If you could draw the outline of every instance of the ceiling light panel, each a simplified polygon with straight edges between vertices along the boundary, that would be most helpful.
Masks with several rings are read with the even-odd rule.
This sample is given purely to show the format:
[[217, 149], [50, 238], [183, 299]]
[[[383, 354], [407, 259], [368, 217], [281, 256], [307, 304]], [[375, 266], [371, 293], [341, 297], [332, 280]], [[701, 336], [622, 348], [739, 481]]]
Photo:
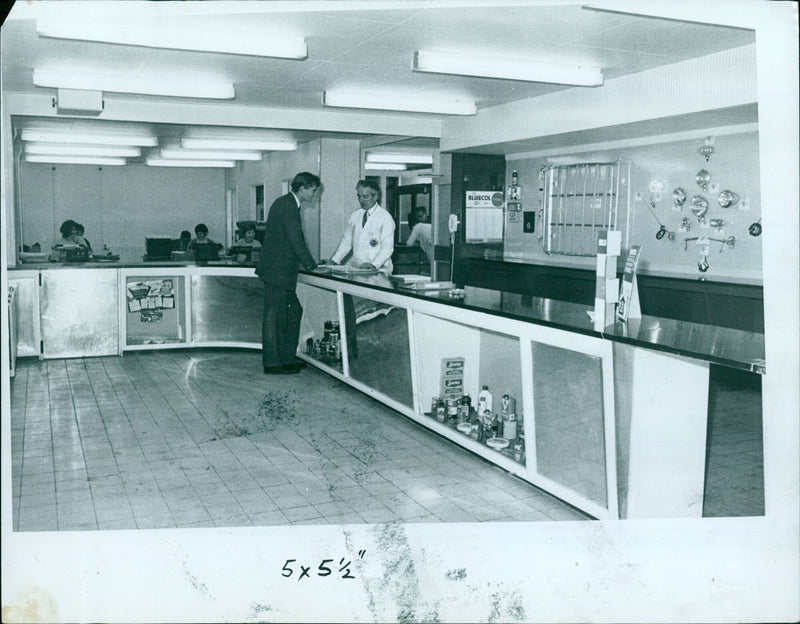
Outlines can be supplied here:
[[21, 140], [26, 141], [49, 143], [77, 143], [84, 144], [152, 147], [157, 145], [158, 141], [155, 136], [124, 134], [95, 134], [91, 133], [47, 130], [24, 129], [21, 134]]
[[237, 164], [232, 160], [196, 160], [188, 159], [184, 160], [150, 157], [145, 161], [148, 166], [177, 167], [203, 167], [226, 168], [232, 168]]
[[490, 57], [422, 51], [418, 51], [414, 53], [413, 70], [426, 72], [506, 79], [531, 82], [562, 84], [581, 86], [599, 86], [603, 84], [602, 70], [594, 67], [584, 67], [564, 65], [521, 58]]
[[474, 115], [477, 111], [475, 103], [467, 100], [445, 99], [426, 96], [413, 96], [397, 93], [384, 93], [348, 91], [325, 91], [323, 95], [323, 104], [327, 106], [415, 112], [460, 115]]
[[433, 156], [428, 154], [398, 153], [385, 153], [367, 152], [366, 159], [367, 162], [382, 163], [398, 163], [421, 164], [433, 164]]
[[261, 160], [262, 156], [260, 152], [252, 151], [239, 151], [219, 150], [215, 151], [207, 150], [173, 149], [161, 149], [159, 153], [162, 158], [169, 159], [211, 160], [243, 160], [254, 161]]
[[141, 149], [137, 147], [111, 146], [80, 144], [72, 144], [26, 143], [25, 148], [25, 154], [69, 155], [79, 156], [120, 157], [137, 157], [141, 155]]
[[398, 171], [407, 170], [407, 165], [402, 163], [375, 163], [367, 162], [363, 165], [365, 170], [375, 170], [394, 171]]
[[26, 162], [43, 163], [68, 164], [110, 165], [125, 165], [127, 161], [123, 158], [98, 157], [86, 156], [72, 156], [42, 155], [26, 154], [25, 158]]
[[235, 95], [234, 84], [227, 82], [217, 82], [205, 80], [188, 80], [166, 76], [115, 74], [89, 72], [34, 69], [33, 76], [33, 83], [38, 86], [66, 89], [129, 93], [176, 97], [223, 99], [233, 99]]
[[187, 149], [215, 149], [248, 150], [275, 151], [283, 150], [292, 151], [297, 149], [297, 141], [279, 140], [249, 139], [243, 138], [188, 138], [181, 138], [181, 147]]
[[65, 20], [36, 20], [37, 34], [46, 37], [72, 39], [159, 48], [295, 59], [307, 59], [307, 45], [304, 37], [267, 33], [258, 24], [238, 25], [235, 30], [220, 28], [215, 24], [195, 21], [189, 25], [176, 19], [164, 18], [157, 20], [138, 20], [130, 18], [125, 20], [115, 19]]

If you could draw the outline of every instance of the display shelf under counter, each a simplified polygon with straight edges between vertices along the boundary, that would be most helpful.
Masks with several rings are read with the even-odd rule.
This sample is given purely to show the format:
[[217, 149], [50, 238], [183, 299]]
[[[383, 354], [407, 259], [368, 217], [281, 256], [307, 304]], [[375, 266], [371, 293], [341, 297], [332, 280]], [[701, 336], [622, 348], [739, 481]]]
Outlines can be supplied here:
[[[701, 517], [704, 488], [709, 395], [709, 368], [711, 363], [764, 375], [764, 334], [646, 316], [595, 331], [585, 305], [467, 286], [453, 297], [448, 289], [426, 291], [400, 287], [384, 277], [304, 274], [299, 277], [298, 294], [305, 307], [324, 290], [328, 303], [327, 316], [341, 321], [342, 363], [334, 375], [400, 411], [424, 426], [598, 518]], [[519, 462], [507, 448], [499, 451], [458, 429], [451, 418], [434, 418], [430, 399], [441, 394], [442, 362], [454, 358], [464, 360], [463, 391], [475, 401], [484, 384], [494, 393], [495, 402], [504, 394], [515, 398], [521, 436], [508, 444], [523, 442]], [[355, 321], [346, 319], [346, 308], [355, 308]], [[355, 347], [358, 358], [349, 356]]]

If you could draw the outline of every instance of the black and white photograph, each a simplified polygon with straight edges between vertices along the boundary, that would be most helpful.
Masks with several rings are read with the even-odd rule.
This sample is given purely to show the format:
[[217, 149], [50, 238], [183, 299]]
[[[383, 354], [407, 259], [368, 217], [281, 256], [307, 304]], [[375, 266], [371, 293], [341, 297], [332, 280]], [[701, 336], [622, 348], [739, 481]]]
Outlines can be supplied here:
[[599, 622], [797, 622], [800, 618], [800, 114], [798, 102], [798, 2], [761, 0], [381, 0], [16, 1], [0, 30], [0, 175], [2, 579], [2, 622]]

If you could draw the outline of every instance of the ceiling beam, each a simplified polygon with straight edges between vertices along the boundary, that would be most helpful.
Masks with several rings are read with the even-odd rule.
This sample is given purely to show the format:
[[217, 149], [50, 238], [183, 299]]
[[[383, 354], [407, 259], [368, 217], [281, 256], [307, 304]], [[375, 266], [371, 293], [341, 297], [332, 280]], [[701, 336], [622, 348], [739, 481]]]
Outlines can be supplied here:
[[[228, 104], [203, 104], [166, 101], [104, 97], [105, 108], [97, 118], [108, 121], [116, 121], [221, 126], [301, 130], [323, 132], [359, 133], [408, 137], [413, 136], [436, 138], [441, 137], [441, 119], [421, 116], [298, 109], [239, 106]], [[62, 117], [53, 106], [53, 97], [47, 94], [7, 93], [7, 109], [9, 114], [42, 117]]]

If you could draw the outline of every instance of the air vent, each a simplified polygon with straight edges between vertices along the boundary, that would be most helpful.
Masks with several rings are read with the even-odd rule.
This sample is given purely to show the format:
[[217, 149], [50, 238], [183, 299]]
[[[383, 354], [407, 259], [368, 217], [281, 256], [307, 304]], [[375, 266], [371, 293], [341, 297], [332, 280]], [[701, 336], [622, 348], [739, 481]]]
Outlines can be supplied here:
[[90, 90], [62, 89], [57, 89], [57, 98], [54, 98], [53, 104], [56, 109], [58, 114], [75, 115], [96, 116], [102, 113], [104, 105], [102, 91]]

